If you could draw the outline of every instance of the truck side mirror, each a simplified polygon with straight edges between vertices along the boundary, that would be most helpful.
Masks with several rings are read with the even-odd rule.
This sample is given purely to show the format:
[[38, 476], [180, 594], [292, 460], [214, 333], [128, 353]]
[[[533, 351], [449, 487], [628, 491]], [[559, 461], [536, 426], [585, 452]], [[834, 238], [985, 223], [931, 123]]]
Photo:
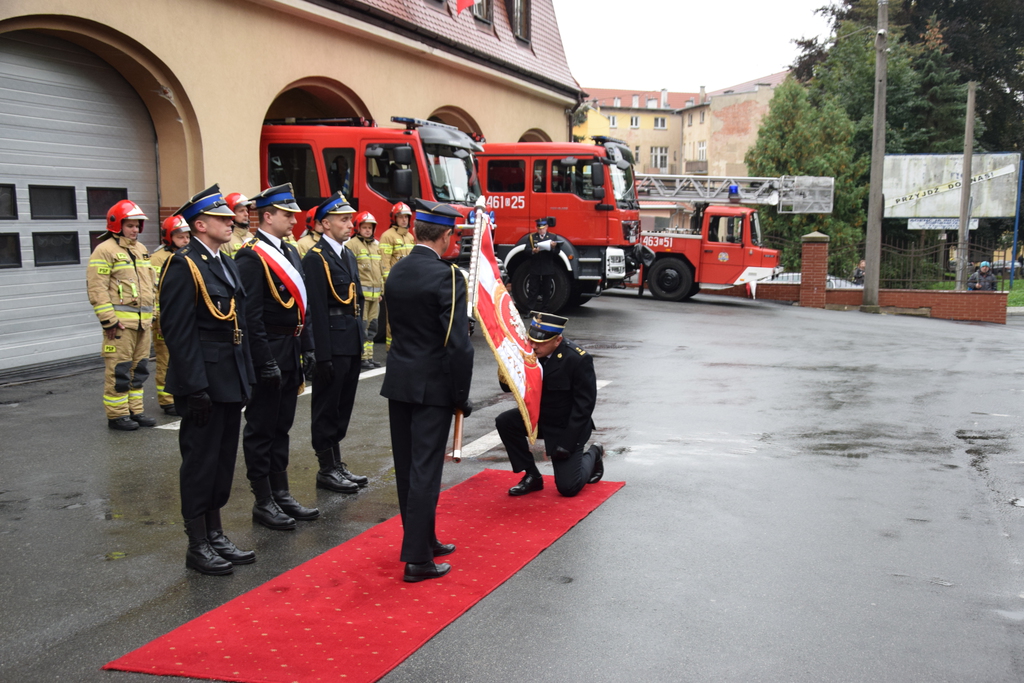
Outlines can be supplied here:
[[412, 196], [412, 187], [413, 173], [412, 169], [394, 169], [391, 175], [391, 185], [392, 191], [395, 197], [404, 198], [408, 198]]
[[596, 192], [596, 188], [603, 188], [605, 184], [605, 169], [603, 164], [599, 160], [595, 159], [594, 163], [591, 164], [592, 182]]
[[392, 158], [395, 163], [402, 165], [412, 165], [413, 161], [413, 151], [411, 145], [400, 145], [392, 148]]
[[604, 187], [595, 186], [593, 189], [593, 199], [597, 201], [603, 201], [606, 195], [606, 192]]

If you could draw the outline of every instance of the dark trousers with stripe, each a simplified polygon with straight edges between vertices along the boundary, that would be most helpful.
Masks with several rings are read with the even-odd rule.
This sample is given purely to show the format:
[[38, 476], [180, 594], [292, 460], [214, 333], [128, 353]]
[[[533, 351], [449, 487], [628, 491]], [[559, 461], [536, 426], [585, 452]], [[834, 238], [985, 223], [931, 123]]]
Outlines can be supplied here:
[[246, 424], [243, 433], [243, 450], [249, 481], [256, 481], [267, 478], [269, 474], [287, 471], [289, 461], [289, 432], [293, 424], [297, 405], [298, 389], [303, 379], [297, 371], [283, 372], [281, 389], [270, 389], [254, 384], [251, 397], [245, 411]]
[[436, 540], [435, 519], [446, 447], [453, 414], [452, 407], [431, 406], [389, 400], [390, 427], [397, 488], [404, 533], [400, 561], [410, 563], [433, 561], [433, 544]]
[[179, 433], [179, 443], [183, 461], [179, 473], [182, 515], [185, 520], [196, 518], [223, 507], [229, 499], [237, 453], [242, 403], [213, 403], [209, 421], [203, 426], [197, 426], [189, 414], [187, 396], [175, 396], [175, 408], [182, 417]]

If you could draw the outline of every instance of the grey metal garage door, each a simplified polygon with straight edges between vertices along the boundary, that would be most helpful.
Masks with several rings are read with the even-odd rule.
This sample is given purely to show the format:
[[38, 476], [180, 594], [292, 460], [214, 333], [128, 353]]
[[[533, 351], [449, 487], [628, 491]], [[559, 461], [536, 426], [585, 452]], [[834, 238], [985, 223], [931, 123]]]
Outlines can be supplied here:
[[116, 70], [90, 52], [67, 41], [37, 33], [20, 31], [0, 34], [0, 292], [0, 371], [100, 353], [100, 329], [86, 295], [85, 269], [91, 249], [89, 236], [104, 230], [106, 209], [124, 193], [142, 206], [150, 218], [141, 239], [152, 251], [158, 242], [158, 207], [156, 141], [150, 116], [137, 94]]

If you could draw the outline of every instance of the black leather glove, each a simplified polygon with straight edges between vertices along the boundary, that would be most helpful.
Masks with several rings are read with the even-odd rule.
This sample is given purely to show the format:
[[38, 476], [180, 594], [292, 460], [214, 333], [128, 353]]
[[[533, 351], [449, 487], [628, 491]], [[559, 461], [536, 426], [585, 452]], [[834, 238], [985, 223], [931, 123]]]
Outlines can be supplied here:
[[462, 412], [463, 416], [468, 418], [473, 411], [474, 405], [468, 397], [464, 402], [459, 408]]
[[301, 366], [304, 377], [306, 381], [311, 382], [313, 381], [313, 376], [316, 365], [316, 361], [314, 351], [310, 350], [303, 353], [301, 357]]
[[276, 390], [281, 388], [282, 374], [276, 360], [271, 360], [260, 367], [257, 383], [261, 388]]
[[318, 384], [322, 382], [326, 384], [333, 382], [334, 378], [334, 370], [332, 361], [328, 360], [326, 361], [319, 361], [316, 363], [316, 367], [314, 375], [314, 382]]
[[476, 319], [474, 318], [470, 318], [469, 321], [469, 335], [472, 336], [475, 331], [476, 325]]
[[568, 459], [571, 455], [570, 451], [559, 445], [551, 456], [552, 461], [562, 461]]
[[212, 401], [206, 391], [199, 391], [188, 396], [187, 400], [189, 416], [194, 422], [197, 427], [203, 427], [208, 423], [212, 412]]

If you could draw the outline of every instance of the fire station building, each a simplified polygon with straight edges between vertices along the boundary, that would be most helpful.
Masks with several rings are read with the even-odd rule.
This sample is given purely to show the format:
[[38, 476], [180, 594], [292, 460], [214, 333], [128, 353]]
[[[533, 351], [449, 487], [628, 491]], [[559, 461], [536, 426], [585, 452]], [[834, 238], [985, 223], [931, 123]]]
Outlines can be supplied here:
[[582, 98], [563, 51], [552, 0], [482, 0], [457, 15], [456, 0], [144, 0], [5, 0], [0, 7], [0, 210], [0, 372], [99, 354], [101, 332], [85, 292], [85, 266], [109, 206], [127, 195], [150, 216], [140, 240], [152, 251], [158, 246], [158, 223], [198, 191], [217, 181], [224, 191], [253, 195], [261, 189], [259, 146], [263, 120], [317, 117], [364, 117], [389, 127], [391, 115], [440, 121], [494, 142], [571, 140], [571, 111]]

